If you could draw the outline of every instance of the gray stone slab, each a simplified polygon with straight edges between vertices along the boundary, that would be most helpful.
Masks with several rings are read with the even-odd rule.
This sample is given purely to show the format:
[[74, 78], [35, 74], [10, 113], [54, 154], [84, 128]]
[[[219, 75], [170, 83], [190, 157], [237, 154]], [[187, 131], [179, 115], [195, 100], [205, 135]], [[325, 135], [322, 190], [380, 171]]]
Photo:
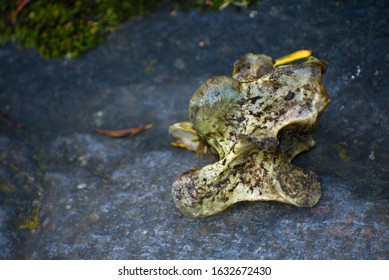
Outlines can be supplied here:
[[[103, 45], [77, 59], [64, 58], [44, 61], [35, 50], [25, 50], [12, 42], [0, 47], [0, 112], [24, 126], [20, 130], [0, 124], [0, 258], [5, 259], [338, 259], [389, 259], [389, 136], [388, 27], [387, 16], [389, 9], [386, 1], [263, 1], [247, 10], [236, 12], [233, 8], [217, 13], [178, 12], [175, 17], [165, 10], [124, 24], [118, 31], [110, 35]], [[192, 153], [171, 147], [167, 130], [170, 124], [187, 119], [187, 105], [192, 94], [199, 85], [213, 75], [231, 75], [233, 62], [246, 52], [262, 53], [278, 57], [302, 48], [312, 48], [315, 56], [327, 61], [329, 66], [323, 80], [332, 101], [322, 118], [318, 130], [314, 135], [317, 145], [313, 150], [298, 157], [294, 164], [315, 171], [319, 175], [323, 194], [317, 206], [309, 210], [277, 203], [240, 203], [221, 215], [201, 220], [192, 220], [185, 217], [174, 207], [170, 192], [172, 182], [182, 171], [211, 162], [212, 158], [198, 158]], [[153, 122], [153, 128], [133, 137], [114, 139], [97, 134], [95, 127], [117, 129], [137, 126]], [[25, 227], [36, 215], [39, 219], [39, 225], [30, 229]]]

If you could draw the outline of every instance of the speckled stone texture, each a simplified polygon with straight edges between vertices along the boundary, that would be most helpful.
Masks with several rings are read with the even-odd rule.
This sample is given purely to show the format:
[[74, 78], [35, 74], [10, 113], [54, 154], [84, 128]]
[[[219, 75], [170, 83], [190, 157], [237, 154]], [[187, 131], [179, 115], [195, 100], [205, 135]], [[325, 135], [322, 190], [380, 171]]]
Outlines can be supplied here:
[[[13, 42], [0, 46], [0, 112], [16, 123], [23, 124], [22, 130], [0, 124], [0, 258], [9, 259], [389, 259], [389, 137], [388, 22], [389, 6], [387, 1], [293, 1], [267, 0], [239, 13], [233, 7], [217, 13], [178, 12], [175, 16], [163, 10], [151, 15], [125, 23], [121, 29], [109, 36], [104, 44], [77, 59], [64, 58], [44, 61], [35, 50], [25, 50]], [[311, 209], [302, 209], [279, 203], [240, 203], [220, 215], [201, 220], [192, 220], [185, 217], [174, 207], [170, 192], [173, 179], [185, 170], [211, 162], [211, 158], [197, 158], [193, 153], [171, 147], [167, 130], [170, 124], [187, 119], [188, 102], [192, 94], [202, 82], [214, 75], [231, 75], [234, 61], [247, 52], [264, 53], [276, 58], [301, 48], [312, 48], [315, 56], [329, 62], [324, 81], [332, 101], [322, 118], [318, 130], [314, 135], [317, 145], [313, 150], [298, 157], [293, 164], [317, 172], [322, 185], [322, 197], [317, 206]], [[95, 128], [118, 129], [142, 125], [153, 122], [153, 128], [133, 137], [114, 139], [96, 133]], [[32, 223], [38, 217], [39, 224]]]

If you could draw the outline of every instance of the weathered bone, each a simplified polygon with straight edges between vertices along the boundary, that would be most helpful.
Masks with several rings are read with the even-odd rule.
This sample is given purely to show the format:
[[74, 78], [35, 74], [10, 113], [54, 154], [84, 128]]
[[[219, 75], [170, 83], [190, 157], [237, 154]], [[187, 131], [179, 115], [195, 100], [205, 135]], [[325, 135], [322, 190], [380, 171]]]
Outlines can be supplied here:
[[[276, 68], [272, 66], [272, 59], [267, 56], [248, 54], [235, 64], [233, 77], [214, 77], [205, 82], [194, 94], [189, 104], [189, 117], [191, 121], [173, 125], [169, 131], [179, 141], [183, 141], [175, 128], [182, 126], [193, 126], [189, 131], [191, 139], [208, 145], [219, 154], [220, 160], [215, 163], [188, 171], [179, 176], [173, 184], [172, 190], [173, 198], [178, 208], [186, 215], [195, 218], [211, 216], [224, 210], [231, 205], [240, 201], [278, 201], [301, 207], [312, 207], [317, 203], [321, 195], [320, 186], [315, 173], [293, 166], [289, 163], [298, 153], [310, 149], [314, 144], [312, 139], [301, 135], [312, 131], [315, 127], [321, 112], [325, 109], [329, 102], [329, 98], [322, 83], [321, 79], [326, 67], [326, 63], [310, 56], [303, 64], [281, 66]], [[193, 144], [190, 149], [198, 149], [198, 144]], [[260, 67], [250, 67], [250, 62], [256, 65]]]

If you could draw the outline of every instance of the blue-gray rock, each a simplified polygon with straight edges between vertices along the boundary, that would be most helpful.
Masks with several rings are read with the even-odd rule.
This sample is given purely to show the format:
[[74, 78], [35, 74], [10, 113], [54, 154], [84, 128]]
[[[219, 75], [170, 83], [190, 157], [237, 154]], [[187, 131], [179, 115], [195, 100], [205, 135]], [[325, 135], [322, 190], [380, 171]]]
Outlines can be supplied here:
[[[109, 36], [103, 45], [77, 59], [64, 58], [44, 61], [35, 50], [25, 50], [11, 42], [0, 47], [0, 112], [24, 128], [18, 129], [0, 124], [0, 258], [5, 259], [341, 259], [389, 259], [389, 139], [388, 20], [389, 9], [387, 1], [273, 1], [262, 1], [249, 9], [238, 12], [231, 8], [216, 13], [178, 12], [175, 17], [165, 10], [128, 23]], [[312, 48], [315, 56], [329, 62], [324, 81], [332, 101], [322, 118], [317, 132], [313, 135], [318, 144], [313, 150], [298, 157], [293, 163], [319, 174], [323, 196], [313, 209], [302, 209], [279, 203], [240, 203], [221, 215], [201, 220], [192, 220], [185, 217], [175, 208], [171, 196], [171, 185], [175, 177], [190, 168], [212, 162], [212, 158], [197, 158], [193, 153], [172, 147], [167, 130], [170, 124], [187, 119], [188, 102], [192, 94], [202, 82], [214, 75], [231, 75], [233, 62], [246, 52], [263, 53], [276, 57], [304, 48]], [[153, 123], [153, 128], [131, 137], [114, 139], [96, 133], [95, 128], [118, 129], [138, 126]]]

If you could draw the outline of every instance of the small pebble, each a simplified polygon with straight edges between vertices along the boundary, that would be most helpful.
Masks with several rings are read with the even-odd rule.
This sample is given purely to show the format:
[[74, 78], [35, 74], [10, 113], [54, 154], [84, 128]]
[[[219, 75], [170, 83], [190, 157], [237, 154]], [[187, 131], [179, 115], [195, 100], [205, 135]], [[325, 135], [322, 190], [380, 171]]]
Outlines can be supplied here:
[[81, 183], [77, 185], [77, 189], [82, 190], [80, 189], [85, 189], [87, 186], [87, 184], [85, 183]]

